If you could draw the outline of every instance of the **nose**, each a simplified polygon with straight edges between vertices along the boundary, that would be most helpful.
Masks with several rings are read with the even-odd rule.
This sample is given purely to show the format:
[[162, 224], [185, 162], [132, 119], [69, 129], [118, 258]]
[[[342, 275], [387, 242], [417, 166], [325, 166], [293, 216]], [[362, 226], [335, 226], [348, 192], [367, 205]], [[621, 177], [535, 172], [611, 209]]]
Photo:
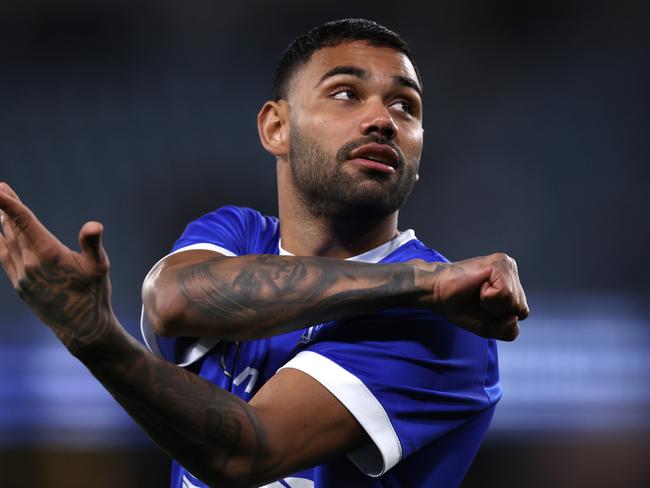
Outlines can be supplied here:
[[364, 116], [360, 124], [360, 130], [364, 137], [373, 133], [381, 135], [390, 140], [394, 140], [398, 133], [398, 127], [388, 109], [384, 104], [383, 101], [374, 101], [369, 104], [369, 108], [367, 112]]

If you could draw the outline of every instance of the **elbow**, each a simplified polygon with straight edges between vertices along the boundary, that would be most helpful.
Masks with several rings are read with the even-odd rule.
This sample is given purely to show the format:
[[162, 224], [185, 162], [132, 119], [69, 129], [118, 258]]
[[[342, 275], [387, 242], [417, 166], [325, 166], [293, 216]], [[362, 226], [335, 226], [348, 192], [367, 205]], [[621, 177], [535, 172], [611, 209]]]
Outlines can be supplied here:
[[178, 297], [173, 293], [161, 286], [157, 286], [153, 279], [146, 278], [143, 284], [142, 295], [143, 310], [147, 321], [157, 335], [164, 337], [176, 337], [182, 334], [179, 325], [181, 321], [182, 312]]
[[228, 488], [252, 488], [256, 486], [260, 486], [262, 477], [254, 469], [255, 459], [240, 457], [231, 458], [224, 465], [222, 456], [214, 456], [216, 457], [204, 463], [199, 463], [191, 469], [192, 473], [204, 483], [210, 486], [218, 486]]
[[145, 312], [149, 324], [157, 336], [167, 338], [178, 337], [182, 335], [179, 330], [179, 328], [174, 326], [175, 321], [167, 319], [161, 314], [150, 311], [145, 306]]

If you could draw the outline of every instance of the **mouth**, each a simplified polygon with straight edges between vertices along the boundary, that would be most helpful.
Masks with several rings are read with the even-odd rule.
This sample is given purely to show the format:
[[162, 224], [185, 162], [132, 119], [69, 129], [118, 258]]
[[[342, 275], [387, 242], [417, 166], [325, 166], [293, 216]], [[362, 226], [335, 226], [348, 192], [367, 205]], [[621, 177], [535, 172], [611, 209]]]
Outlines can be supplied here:
[[370, 143], [352, 150], [349, 155], [348, 161], [355, 163], [371, 170], [387, 174], [394, 174], [400, 162], [400, 158], [396, 150], [387, 144]]

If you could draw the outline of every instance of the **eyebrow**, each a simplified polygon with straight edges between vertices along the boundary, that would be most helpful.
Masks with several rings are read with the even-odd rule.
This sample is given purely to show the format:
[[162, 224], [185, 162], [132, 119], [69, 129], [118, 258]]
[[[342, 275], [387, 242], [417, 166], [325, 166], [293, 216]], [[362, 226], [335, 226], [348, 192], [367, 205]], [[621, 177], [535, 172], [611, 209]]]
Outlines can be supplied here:
[[367, 80], [369, 77], [369, 73], [364, 69], [348, 65], [343, 66], [338, 66], [328, 71], [323, 75], [319, 81], [316, 86], [318, 86], [324, 82], [327, 79], [337, 75], [343, 74], [350, 75], [354, 76], [363, 80]]
[[422, 98], [422, 90], [418, 84], [412, 79], [407, 77], [401, 76], [394, 76], [393, 79], [395, 83], [401, 86], [414, 89]]
[[[320, 85], [326, 80], [334, 76], [343, 74], [347, 75], [351, 75], [363, 80], [366, 80], [370, 78], [369, 72], [359, 67], [348, 65], [335, 67], [324, 74], [316, 85], [317, 88]], [[393, 82], [398, 85], [413, 89], [422, 97], [422, 91], [419, 85], [411, 78], [403, 76], [393, 76]]]

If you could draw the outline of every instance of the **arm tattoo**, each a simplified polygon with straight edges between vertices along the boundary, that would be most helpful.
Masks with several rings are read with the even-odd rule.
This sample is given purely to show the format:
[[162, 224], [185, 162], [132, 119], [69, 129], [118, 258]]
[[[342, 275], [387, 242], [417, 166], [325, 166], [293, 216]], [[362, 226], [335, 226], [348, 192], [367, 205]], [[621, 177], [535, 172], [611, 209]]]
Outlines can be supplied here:
[[101, 281], [88, 278], [72, 266], [60, 265], [42, 265], [42, 266], [28, 270], [18, 285], [17, 291], [20, 296], [54, 332], [57, 336], [73, 353], [85, 344], [89, 344], [99, 340], [107, 334], [108, 316], [111, 312], [110, 301], [110, 288], [107, 283], [103, 287]]
[[247, 323], [246, 337], [257, 337], [285, 332], [314, 321], [322, 321], [397, 305], [409, 293], [415, 293], [414, 269], [399, 265], [383, 265], [349, 262], [337, 259], [286, 257], [263, 255], [250, 255], [234, 259], [221, 257], [185, 267], [177, 274], [177, 284], [187, 302], [208, 317], [233, 328]]
[[[269, 452], [265, 430], [252, 408], [235, 396], [222, 390], [190, 372], [161, 360], [141, 350], [127, 365], [124, 361], [119, 369], [107, 363], [89, 365], [89, 369], [101, 381], [136, 422], [172, 457], [176, 459], [193, 474], [210, 483], [229, 485], [234, 481], [238, 484], [249, 485], [252, 477], [264, 476], [261, 464]], [[245, 468], [233, 471], [232, 462], [246, 458], [248, 464]]]
[[249, 485], [252, 476], [264, 476], [262, 463], [268, 452], [265, 430], [252, 408], [238, 398], [197, 376], [150, 354], [121, 328], [113, 314], [110, 304], [110, 286], [107, 276], [95, 277], [85, 275], [77, 268], [62, 263], [29, 268], [18, 284], [17, 291], [74, 355], [84, 363], [92, 373], [154, 441], [196, 475], [212, 484], [232, 485]]

